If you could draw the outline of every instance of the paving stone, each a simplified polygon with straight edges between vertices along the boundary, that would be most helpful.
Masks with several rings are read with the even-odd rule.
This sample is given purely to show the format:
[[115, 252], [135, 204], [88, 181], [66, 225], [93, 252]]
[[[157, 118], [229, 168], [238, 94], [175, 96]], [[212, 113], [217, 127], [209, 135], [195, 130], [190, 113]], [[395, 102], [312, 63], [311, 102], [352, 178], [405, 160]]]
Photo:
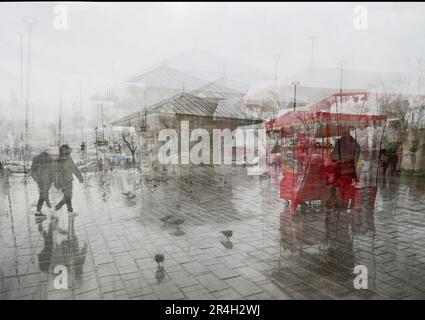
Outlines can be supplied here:
[[[262, 178], [246, 176], [246, 168], [219, 166], [197, 166], [181, 169], [181, 177], [160, 176], [166, 182], [155, 182], [160, 185], [154, 192], [149, 186], [149, 176], [140, 177], [132, 171], [120, 170], [105, 174], [90, 174], [86, 176], [87, 188], [74, 183], [74, 205], [80, 216], [70, 219], [64, 214], [59, 214], [57, 223], [49, 217], [38, 224], [27, 208], [34, 208], [39, 193], [32, 178], [15, 175], [10, 176], [8, 189], [0, 188], [0, 299], [303, 299], [425, 299], [425, 214], [425, 181], [407, 177], [395, 178], [385, 187], [380, 183], [375, 210], [349, 211], [333, 209], [326, 215], [319, 204], [302, 206], [295, 216], [290, 214], [279, 197], [279, 181], [277, 175]], [[357, 290], [353, 288], [353, 267], [361, 264], [368, 268], [369, 290]], [[69, 290], [55, 290], [53, 268], [58, 265], [64, 265], [68, 271]], [[130, 203], [122, 193], [123, 185], [132, 185], [142, 177], [143, 188]], [[179, 235], [171, 224], [160, 220], [169, 213], [184, 220], [180, 229], [185, 233]], [[43, 238], [50, 230], [56, 233], [54, 246]], [[62, 195], [51, 188], [51, 202], [58, 202]], [[154, 258], [158, 253], [164, 256], [161, 270]], [[233, 230], [228, 243], [221, 231]], [[102, 197], [102, 193], [106, 194], [106, 203]]]

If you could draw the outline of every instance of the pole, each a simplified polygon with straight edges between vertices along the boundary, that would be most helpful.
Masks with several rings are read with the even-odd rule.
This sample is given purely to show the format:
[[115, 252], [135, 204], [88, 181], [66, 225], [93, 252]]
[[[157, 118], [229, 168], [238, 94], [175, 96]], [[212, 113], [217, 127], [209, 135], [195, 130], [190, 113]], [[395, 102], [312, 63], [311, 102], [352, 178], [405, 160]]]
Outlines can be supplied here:
[[[27, 152], [29, 149], [29, 111], [30, 89], [30, 81], [31, 59], [31, 42], [32, 28], [37, 22], [38, 21], [34, 18], [30, 17], [26, 17], [23, 21], [27, 24], [28, 30], [28, 42], [27, 65], [27, 81], [26, 86], [27, 84], [25, 107], [25, 119], [24, 123], [25, 129], [25, 148]], [[24, 159], [25, 161], [25, 156]]]
[[280, 100], [279, 96], [278, 81], [278, 61], [280, 56], [278, 55], [273, 55], [273, 57], [275, 61], [275, 75], [274, 80], [276, 97], [276, 103], [279, 109], [280, 109]]
[[340, 68], [340, 102], [342, 105], [342, 96], [343, 88], [342, 90], [343, 84], [343, 66], [347, 63], [344, 61], [340, 61], [338, 64]]
[[278, 55], [273, 55], [273, 57], [275, 61], [275, 82], [277, 86], [278, 76], [278, 61], [280, 56]]
[[101, 116], [102, 132], [102, 141], [104, 141], [104, 125], [103, 110], [103, 103], [100, 104], [101, 108]]
[[79, 97], [80, 111], [79, 114], [79, 124], [80, 128], [81, 140], [82, 142], [84, 140], [83, 127], [82, 121], [83, 119], [82, 115], [83, 109], [82, 91], [82, 85], [80, 80]]
[[26, 148], [28, 148], [29, 130], [29, 107], [30, 85], [30, 74], [31, 52], [31, 33], [32, 31], [31, 24], [28, 24], [28, 41], [27, 62], [27, 76], [26, 91], [25, 112], [25, 140]]
[[23, 35], [21, 32], [20, 37], [20, 103], [21, 113], [24, 109], [24, 74], [23, 65], [24, 61], [23, 44]]
[[63, 76], [61, 73], [60, 84], [60, 88], [59, 107], [59, 113], [58, 132], [59, 134], [58, 139], [58, 145], [60, 146], [62, 142], [62, 98], [63, 80]]
[[[296, 139], [295, 131], [295, 127], [294, 125], [293, 132], [293, 141], [292, 156], [293, 174], [293, 188], [292, 192], [294, 193], [295, 191], [294, 186], [295, 188], [295, 178], [296, 180], [295, 173], [295, 137]], [[297, 86], [301, 83], [298, 81], [294, 81], [291, 83], [294, 87], [294, 97], [293, 110], [295, 113], [296, 109], [296, 94]], [[295, 197], [292, 197], [294, 198], [290, 201], [295, 201]], [[293, 205], [291, 202], [291, 206], [293, 207]]]

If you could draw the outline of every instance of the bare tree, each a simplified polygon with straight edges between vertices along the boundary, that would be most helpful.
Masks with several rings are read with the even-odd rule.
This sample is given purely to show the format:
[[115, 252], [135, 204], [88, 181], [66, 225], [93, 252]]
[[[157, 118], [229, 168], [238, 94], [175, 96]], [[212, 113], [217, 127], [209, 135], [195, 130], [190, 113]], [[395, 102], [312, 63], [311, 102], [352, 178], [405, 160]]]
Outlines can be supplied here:
[[133, 168], [136, 162], [135, 155], [135, 154], [139, 145], [139, 141], [135, 135], [130, 132], [130, 130], [123, 130], [121, 133], [121, 139], [123, 144], [128, 148], [131, 153], [132, 157], [132, 162]]

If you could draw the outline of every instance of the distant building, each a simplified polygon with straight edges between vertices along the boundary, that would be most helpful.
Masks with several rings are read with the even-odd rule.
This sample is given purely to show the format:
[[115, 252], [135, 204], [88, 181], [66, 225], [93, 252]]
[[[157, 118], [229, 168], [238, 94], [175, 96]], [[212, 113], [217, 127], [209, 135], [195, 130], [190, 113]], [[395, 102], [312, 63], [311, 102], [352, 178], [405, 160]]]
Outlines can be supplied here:
[[[238, 98], [223, 100], [216, 102], [187, 93], [182, 92], [172, 97], [166, 99], [147, 108], [131, 114], [112, 123], [113, 126], [131, 127], [135, 127], [139, 135], [143, 137], [146, 143], [145, 150], [151, 164], [157, 161], [156, 157], [161, 143], [157, 140], [160, 130], [168, 128], [175, 129], [180, 137], [180, 127], [182, 121], [189, 121], [189, 130], [200, 128], [207, 129], [212, 140], [213, 129], [229, 129], [233, 131], [238, 127], [263, 122], [260, 119], [246, 113], [242, 99]], [[192, 142], [191, 146], [197, 142]]]

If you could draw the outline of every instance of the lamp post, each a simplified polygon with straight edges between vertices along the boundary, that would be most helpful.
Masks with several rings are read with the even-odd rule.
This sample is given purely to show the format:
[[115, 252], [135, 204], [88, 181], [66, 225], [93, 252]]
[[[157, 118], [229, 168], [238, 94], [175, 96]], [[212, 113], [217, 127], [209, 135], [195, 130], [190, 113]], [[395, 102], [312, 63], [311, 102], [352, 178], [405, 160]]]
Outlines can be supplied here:
[[294, 86], [294, 96], [293, 111], [296, 111], [296, 98], [297, 86], [301, 83], [298, 81], [294, 81], [290, 83]]
[[[345, 61], [340, 61], [339, 60], [338, 65], [340, 69], [340, 99], [341, 109], [342, 107], [342, 92], [343, 74], [343, 68], [346, 63]], [[339, 127], [339, 114], [338, 105], [336, 102], [336, 108], [337, 108], [336, 113], [337, 129], [337, 133], [339, 137], [340, 128]]]
[[[293, 188], [292, 192], [295, 192], [294, 188], [295, 186], [295, 128], [294, 126], [293, 133], [293, 147], [292, 153], [293, 177]], [[293, 110], [295, 113], [296, 109], [296, 98], [297, 86], [301, 83], [298, 81], [294, 81], [290, 83], [294, 86], [294, 97]], [[293, 199], [292, 201], [294, 201]]]
[[29, 148], [29, 112], [30, 86], [30, 81], [31, 59], [31, 43], [32, 27], [38, 23], [38, 22], [35, 18], [31, 17], [26, 17], [23, 22], [27, 25], [28, 35], [28, 40], [27, 63], [27, 77], [26, 90], [25, 113], [25, 149], [28, 150]]
[[342, 103], [342, 91], [343, 75], [343, 68], [346, 63], [345, 61], [340, 61], [339, 60], [338, 65], [340, 69], [340, 103]]

